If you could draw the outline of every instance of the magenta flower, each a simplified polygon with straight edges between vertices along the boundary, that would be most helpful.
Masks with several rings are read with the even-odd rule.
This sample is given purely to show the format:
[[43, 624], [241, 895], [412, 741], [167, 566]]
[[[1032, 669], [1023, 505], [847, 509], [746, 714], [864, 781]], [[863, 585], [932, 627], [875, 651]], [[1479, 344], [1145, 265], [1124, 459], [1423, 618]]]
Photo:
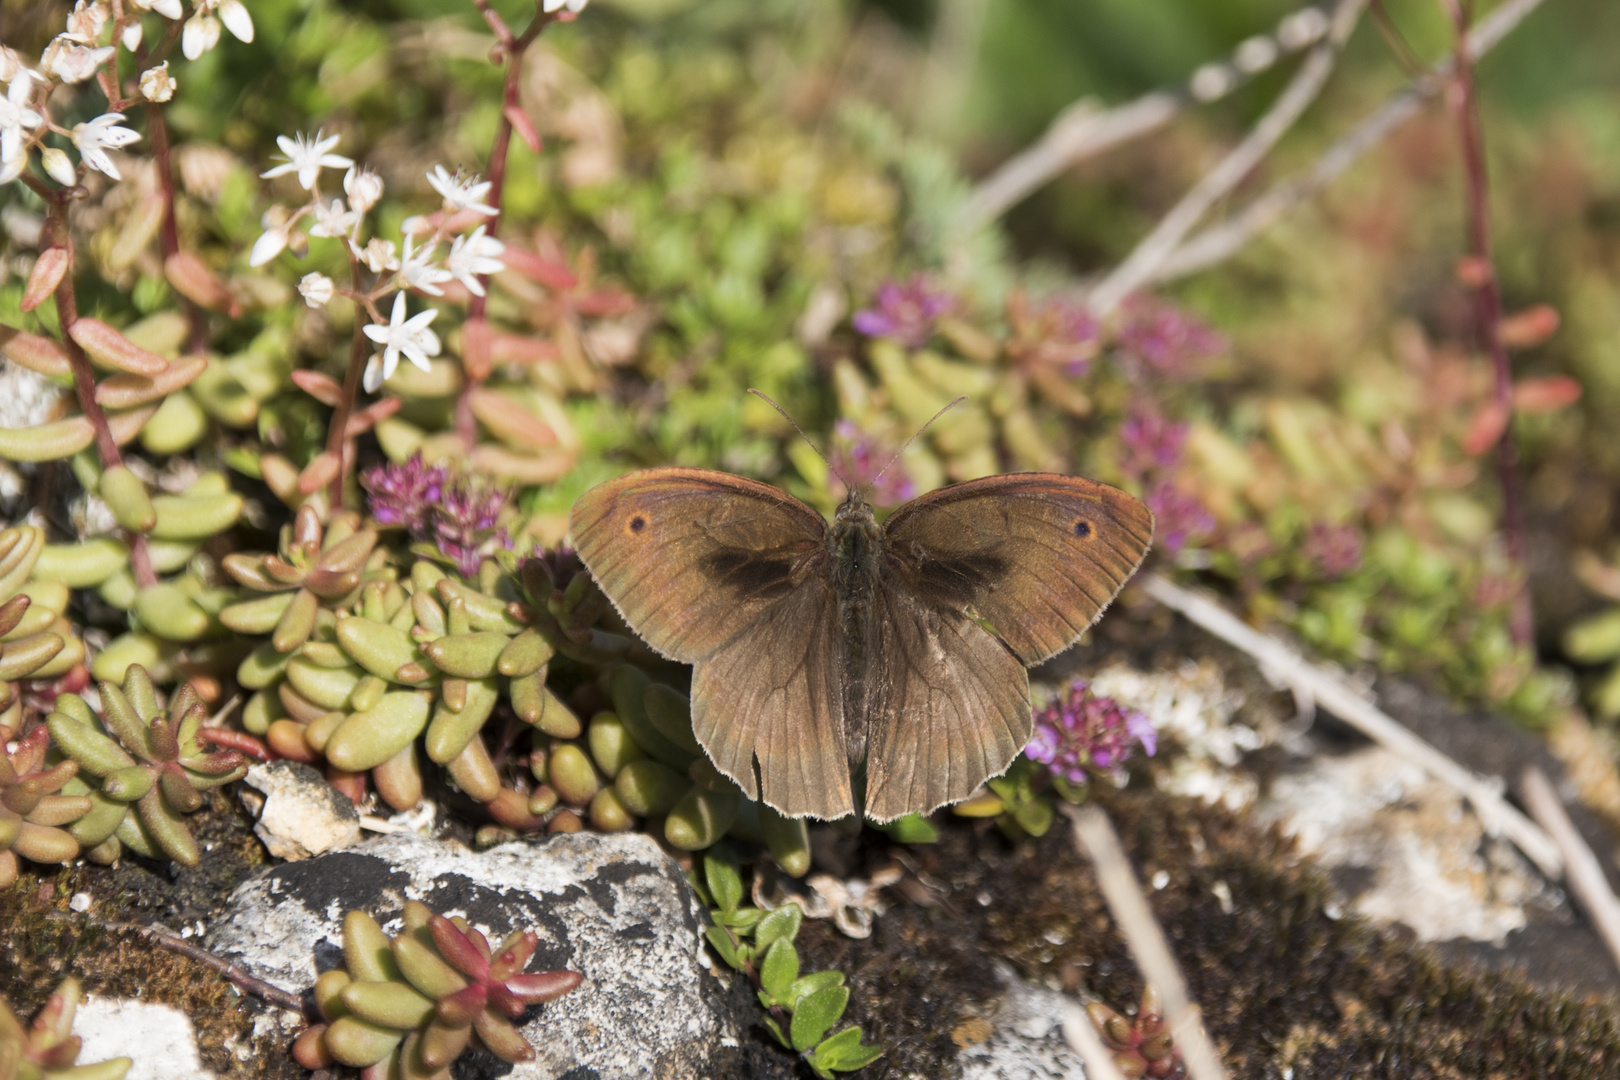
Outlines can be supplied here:
[[1303, 550], [1306, 556], [1324, 576], [1331, 579], [1341, 577], [1357, 569], [1362, 561], [1362, 538], [1354, 527], [1347, 525], [1338, 526], [1318, 523], [1312, 525], [1305, 539]]
[[[844, 480], [858, 489], [869, 488], [865, 494], [874, 505], [882, 507], [896, 506], [917, 496], [916, 485], [901, 463], [893, 460], [894, 452], [880, 445], [873, 437], [863, 434], [850, 420], [839, 420], [835, 427], [832, 464]], [[881, 477], [876, 475], [887, 466]]]
[[432, 511], [430, 537], [442, 555], [455, 562], [462, 575], [470, 578], [476, 574], [484, 558], [495, 550], [512, 548], [512, 541], [499, 519], [509, 497], [504, 490], [480, 486], [465, 476], [444, 491], [442, 500]]
[[360, 481], [370, 497], [372, 518], [385, 526], [402, 526], [419, 538], [435, 505], [439, 502], [448, 478], [448, 468], [442, 465], [428, 467], [419, 452], [404, 463], [379, 465], [362, 473]]
[[1189, 429], [1187, 424], [1169, 421], [1151, 404], [1135, 404], [1120, 428], [1122, 451], [1120, 466], [1124, 474], [1139, 479], [1152, 469], [1173, 470], [1179, 463]]
[[1144, 713], [1121, 706], [1115, 699], [1089, 694], [1087, 681], [1078, 678], [1035, 714], [1035, 734], [1024, 753], [1030, 760], [1044, 765], [1056, 776], [1074, 785], [1084, 785], [1093, 775], [1117, 773], [1138, 747], [1150, 757], [1157, 749], [1157, 731]]
[[1149, 489], [1144, 500], [1156, 517], [1155, 544], [1168, 555], [1174, 556], [1191, 541], [1205, 538], [1214, 530], [1215, 521], [1201, 500], [1180, 490], [1170, 480], [1162, 480]]
[[955, 308], [957, 301], [953, 294], [932, 288], [925, 275], [918, 274], [905, 284], [887, 283], [878, 290], [875, 307], [856, 312], [851, 321], [857, 331], [868, 337], [892, 339], [909, 348], [919, 348], [932, 336], [937, 320]]
[[1173, 378], [1186, 376], [1194, 363], [1218, 355], [1228, 347], [1225, 339], [1206, 324], [1176, 307], [1163, 301], [1144, 297], [1133, 297], [1125, 306], [1125, 320], [1117, 335], [1118, 346], [1128, 356], [1141, 361], [1157, 376]]

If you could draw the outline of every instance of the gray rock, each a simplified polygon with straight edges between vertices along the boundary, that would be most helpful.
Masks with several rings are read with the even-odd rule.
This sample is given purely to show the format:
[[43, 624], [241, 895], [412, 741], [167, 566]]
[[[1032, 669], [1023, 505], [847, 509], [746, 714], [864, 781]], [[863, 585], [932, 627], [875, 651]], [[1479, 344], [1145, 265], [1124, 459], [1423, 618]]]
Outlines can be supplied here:
[[1085, 1080], [1086, 1072], [1079, 1056], [1068, 1044], [1063, 1033], [1063, 1023], [1076, 1002], [1066, 995], [1020, 979], [1008, 966], [997, 964], [1005, 989], [985, 1018], [989, 1023], [988, 1038], [964, 1047], [958, 1059], [962, 1069], [962, 1080]]
[[252, 766], [244, 780], [245, 784], [263, 794], [255, 831], [273, 857], [290, 861], [301, 860], [325, 852], [353, 846], [361, 840], [360, 817], [352, 802], [326, 782], [317, 771], [307, 765], [288, 760]]
[[135, 1000], [89, 996], [76, 1008], [72, 1032], [83, 1040], [79, 1055], [81, 1067], [124, 1056], [133, 1060], [125, 1080], [214, 1080], [214, 1075], [202, 1063], [193, 1024], [184, 1012], [164, 1004]]
[[533, 929], [541, 942], [529, 971], [569, 967], [585, 974], [580, 988], [541, 1009], [521, 1030], [538, 1051], [536, 1061], [512, 1067], [483, 1055], [474, 1069], [458, 1066], [457, 1076], [505, 1076], [513, 1080], [569, 1080], [742, 1075], [739, 1042], [748, 1041], [757, 1018], [709, 972], [700, 935], [708, 917], [676, 864], [645, 834], [566, 834], [512, 843], [476, 853], [450, 843], [398, 832], [297, 863], [274, 866], [239, 887], [205, 941], [208, 947], [275, 985], [298, 991], [311, 986], [318, 972], [341, 965], [341, 918], [347, 909], [365, 909], [393, 934], [406, 899], [420, 900], [441, 913], [461, 916], [495, 942], [514, 929]]

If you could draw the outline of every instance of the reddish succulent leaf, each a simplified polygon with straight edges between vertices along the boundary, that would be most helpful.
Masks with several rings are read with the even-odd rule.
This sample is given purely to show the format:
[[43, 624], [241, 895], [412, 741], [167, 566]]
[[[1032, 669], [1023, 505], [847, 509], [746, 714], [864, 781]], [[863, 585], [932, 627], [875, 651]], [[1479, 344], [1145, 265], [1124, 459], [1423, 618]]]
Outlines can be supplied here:
[[1497, 402], [1493, 401], [1483, 406], [1475, 415], [1463, 442], [1464, 452], [1471, 456], [1477, 456], [1494, 446], [1501, 437], [1506, 429], [1509, 418], [1509, 411]]
[[1558, 311], [1550, 305], [1539, 304], [1507, 316], [1500, 321], [1499, 334], [1504, 345], [1510, 348], [1527, 349], [1542, 344], [1556, 333], [1561, 321]]
[[465, 976], [478, 984], [489, 978], [489, 962], [487, 956], [475, 946], [469, 935], [464, 933], [449, 920], [439, 915], [434, 915], [429, 922], [430, 932], [439, 951], [445, 960]]
[[490, 341], [491, 331], [488, 322], [482, 318], [472, 318], [462, 325], [462, 363], [467, 376], [475, 382], [487, 378], [492, 369]]
[[535, 1050], [508, 1021], [482, 1010], [473, 1020], [474, 1030], [493, 1054], [509, 1062], [516, 1062], [534, 1060]]
[[572, 291], [580, 281], [560, 258], [547, 258], [508, 243], [501, 258], [508, 268], [556, 292]]
[[1542, 376], [1522, 379], [1515, 383], [1513, 390], [1514, 410], [1529, 414], [1540, 414], [1554, 412], [1578, 401], [1583, 393], [1579, 382], [1567, 376]]
[[52, 246], [42, 252], [36, 260], [20, 304], [20, 309], [25, 312], [32, 311], [52, 295], [71, 265], [71, 255], [67, 248]]
[[402, 399], [395, 397], [386, 397], [378, 400], [366, 408], [355, 413], [349, 418], [345, 431], [346, 438], [353, 439], [370, 430], [383, 419], [399, 411], [403, 403]]
[[438, 1016], [446, 1025], [457, 1026], [471, 1023], [474, 1017], [483, 1011], [488, 1001], [488, 995], [484, 985], [475, 983], [440, 1000], [435, 1008]]
[[556, 970], [512, 976], [504, 983], [506, 989], [525, 1002], [531, 1004], [555, 1000], [577, 987], [584, 980], [581, 972], [569, 970]]
[[324, 405], [335, 408], [340, 404], [342, 397], [342, 388], [337, 381], [322, 373], [306, 369], [293, 370], [290, 377], [294, 384]]
[[313, 458], [300, 474], [298, 482], [298, 490], [306, 495], [316, 492], [336, 479], [341, 469], [339, 456], [327, 450]]
[[513, 130], [533, 153], [540, 153], [542, 146], [540, 138], [527, 114], [518, 106], [514, 104], [506, 106], [503, 110], [503, 114], [511, 125]]
[[1455, 274], [1460, 283], [1471, 288], [1480, 288], [1491, 280], [1494, 275], [1493, 267], [1488, 259], [1473, 254], [1459, 259], [1455, 266]]

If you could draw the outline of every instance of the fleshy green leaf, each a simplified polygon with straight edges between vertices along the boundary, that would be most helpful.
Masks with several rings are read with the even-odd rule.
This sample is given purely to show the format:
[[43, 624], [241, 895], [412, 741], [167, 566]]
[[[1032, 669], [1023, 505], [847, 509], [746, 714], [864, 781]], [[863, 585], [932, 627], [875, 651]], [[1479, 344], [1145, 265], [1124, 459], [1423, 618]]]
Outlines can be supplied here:
[[752, 933], [761, 922], [765, 912], [753, 906], [726, 911], [715, 912], [715, 920], [722, 925], [730, 927], [741, 935]]
[[755, 931], [755, 939], [758, 947], [763, 950], [779, 939], [794, 940], [802, 924], [803, 914], [797, 903], [790, 903], [775, 909], [761, 919]]
[[737, 907], [743, 896], [743, 887], [735, 854], [728, 845], [716, 844], [705, 854], [704, 863], [706, 882], [711, 896], [722, 911], [729, 911]]
[[779, 1025], [773, 1017], [766, 1015], [763, 1019], [764, 1024], [778, 1042], [785, 1048], [792, 1049], [791, 1043], [782, 1031]]
[[737, 970], [742, 970], [743, 964], [737, 954], [736, 947], [731, 936], [723, 927], [711, 926], [705, 930], [706, 937], [721, 959], [729, 966]]
[[791, 1038], [794, 1049], [802, 1053], [819, 1043], [825, 1034], [841, 1017], [848, 1003], [849, 991], [847, 987], [837, 986], [819, 990], [801, 999], [794, 1010], [791, 1023]]
[[763, 960], [759, 970], [761, 986], [766, 994], [776, 1003], [786, 1005], [790, 1002], [791, 989], [799, 974], [800, 960], [791, 940], [779, 937], [763, 954]]
[[835, 970], [827, 970], [807, 974], [795, 980], [788, 993], [788, 1006], [790, 1010], [796, 1008], [798, 1000], [806, 996], [827, 988], [842, 986], [846, 977], [842, 972]]
[[882, 1054], [880, 1047], [861, 1044], [861, 1030], [858, 1026], [848, 1028], [822, 1041], [806, 1059], [822, 1075], [821, 1070], [853, 1071], [869, 1064]]

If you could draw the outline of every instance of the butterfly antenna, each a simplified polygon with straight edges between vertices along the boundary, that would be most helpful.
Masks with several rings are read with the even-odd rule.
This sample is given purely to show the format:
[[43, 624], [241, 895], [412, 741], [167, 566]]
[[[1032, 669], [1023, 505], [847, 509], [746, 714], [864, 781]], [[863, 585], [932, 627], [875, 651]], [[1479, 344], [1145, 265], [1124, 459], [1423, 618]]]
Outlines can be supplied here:
[[966, 399], [966, 395], [962, 395], [948, 403], [935, 413], [933, 417], [913, 434], [882, 469], [876, 474], [866, 486], [869, 491], [874, 486], [884, 473], [898, 461], [913, 442], [926, 432], [930, 426], [948, 411]]
[[838, 469], [816, 445], [791, 416], [777, 403], [763, 392], [753, 388], [748, 388], [747, 392], [761, 398], [781, 415], [794, 429], [828, 467], [830, 471], [842, 481], [847, 489], [851, 487], [848, 481]]

